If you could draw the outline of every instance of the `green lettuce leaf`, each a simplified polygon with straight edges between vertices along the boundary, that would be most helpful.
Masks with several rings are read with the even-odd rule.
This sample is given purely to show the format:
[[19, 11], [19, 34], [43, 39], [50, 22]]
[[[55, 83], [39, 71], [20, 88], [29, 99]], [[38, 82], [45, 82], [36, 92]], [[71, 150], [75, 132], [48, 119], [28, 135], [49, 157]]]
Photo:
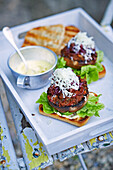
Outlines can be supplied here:
[[99, 116], [99, 111], [104, 108], [104, 104], [98, 102], [100, 95], [95, 96], [91, 95], [89, 95], [88, 101], [84, 107], [78, 111], [77, 110], [77, 115], [79, 115], [81, 117], [90, 116], [94, 116], [92, 115], [96, 116]]
[[40, 97], [36, 102], [36, 103], [43, 104], [47, 103], [48, 101], [47, 97], [47, 93], [43, 92], [40, 96]]
[[[78, 116], [79, 115], [81, 117], [90, 116], [94, 116], [92, 115], [96, 116], [99, 116], [99, 110], [103, 109], [104, 107], [104, 105], [103, 104], [98, 102], [99, 98], [101, 95], [93, 96], [94, 95], [89, 95], [88, 101], [84, 107], [78, 111], [76, 112]], [[55, 113], [59, 112], [58, 111], [49, 105], [47, 97], [47, 93], [43, 92], [40, 97], [36, 102], [36, 103], [43, 104], [43, 111], [48, 114]], [[74, 113], [68, 112], [64, 112], [66, 113], [61, 113], [59, 114], [66, 115], [67, 115], [67, 116], [72, 114]]]
[[62, 68], [66, 67], [66, 62], [63, 57], [59, 57], [61, 58], [58, 58], [58, 62], [57, 63], [56, 68]]
[[82, 79], [83, 77], [84, 79], [85, 75], [81, 76], [81, 70], [76, 69], [72, 68], [72, 69], [76, 75], [80, 75]]
[[85, 76], [83, 77], [85, 77], [88, 84], [92, 83], [93, 81], [97, 81], [99, 79], [97, 67], [94, 65], [86, 65], [88, 66], [83, 66], [81, 69], [81, 77]]
[[100, 50], [95, 52], [97, 52], [97, 61], [95, 62], [101, 63], [103, 61], [103, 57], [104, 55], [103, 51]]
[[52, 109], [54, 108], [50, 106], [48, 102], [47, 95], [47, 93], [43, 92], [40, 97], [36, 102], [36, 103], [43, 104], [43, 108], [44, 112], [50, 114], [51, 112], [52, 114], [54, 110]]
[[[81, 70], [74, 69], [74, 73], [77, 75], [80, 75], [81, 78], [86, 78], [87, 83], [89, 84], [93, 82], [98, 80], [99, 78], [98, 73], [99, 73], [98, 69], [99, 70], [101, 69], [102, 71], [103, 67], [101, 68], [102, 65], [101, 64], [97, 64], [97, 65], [91, 65], [83, 66], [82, 65]], [[97, 67], [98, 65], [98, 68]]]
[[101, 63], [97, 62], [96, 63], [95, 65], [98, 72], [99, 74], [99, 72], [103, 71], [103, 67]]

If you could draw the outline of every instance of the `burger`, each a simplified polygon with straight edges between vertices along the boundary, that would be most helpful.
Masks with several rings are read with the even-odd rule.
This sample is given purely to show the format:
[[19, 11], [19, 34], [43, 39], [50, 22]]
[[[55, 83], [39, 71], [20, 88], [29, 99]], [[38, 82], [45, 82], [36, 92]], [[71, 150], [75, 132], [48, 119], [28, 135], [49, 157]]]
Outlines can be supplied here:
[[59, 68], [55, 70], [50, 79], [51, 82], [49, 88], [47, 89], [47, 93], [43, 92], [40, 97], [35, 103], [39, 103], [39, 113], [43, 115], [47, 116], [64, 121], [77, 126], [82, 126], [86, 124], [92, 115], [93, 116], [99, 116], [99, 110], [100, 110], [104, 108], [103, 104], [98, 102], [100, 95], [96, 95], [95, 93], [91, 92], [88, 91], [87, 83], [85, 79], [83, 79], [79, 76], [74, 73], [71, 68]]
[[104, 55], [102, 51], [96, 51], [95, 44], [94, 40], [93, 42], [93, 37], [88, 37], [86, 32], [79, 32], [76, 36], [71, 39], [61, 51], [61, 56], [57, 65], [57, 68], [67, 67], [71, 67], [77, 75], [79, 75], [83, 78], [85, 78], [88, 84], [89, 84], [94, 81], [96, 81], [100, 78], [104, 77], [106, 73], [105, 67], [101, 63], [103, 60], [103, 55]]

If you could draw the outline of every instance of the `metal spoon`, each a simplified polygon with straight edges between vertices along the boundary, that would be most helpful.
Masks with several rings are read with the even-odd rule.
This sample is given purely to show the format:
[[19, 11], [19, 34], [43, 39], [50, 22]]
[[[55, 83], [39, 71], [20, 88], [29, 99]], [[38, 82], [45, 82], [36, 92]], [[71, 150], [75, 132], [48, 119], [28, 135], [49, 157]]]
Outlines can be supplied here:
[[30, 69], [31, 70], [32, 70], [34, 74], [34, 70], [30, 68], [28, 68], [27, 62], [26, 61], [23, 55], [18, 48], [14, 40], [13, 35], [9, 27], [4, 27], [2, 31], [3, 31], [3, 33], [6, 38], [11, 44], [15, 49], [21, 58], [25, 66], [26, 70], [26, 72]]

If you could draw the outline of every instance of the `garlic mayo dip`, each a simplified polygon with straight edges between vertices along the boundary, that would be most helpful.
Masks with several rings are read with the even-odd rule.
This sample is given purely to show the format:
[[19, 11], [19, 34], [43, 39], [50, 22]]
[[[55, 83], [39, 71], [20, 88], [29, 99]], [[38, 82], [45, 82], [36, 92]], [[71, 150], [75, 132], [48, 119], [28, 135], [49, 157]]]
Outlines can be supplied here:
[[29, 69], [26, 69], [25, 65], [22, 61], [15, 69], [16, 72], [24, 75], [35, 75], [45, 72], [51, 68], [52, 67], [52, 63], [51, 65], [48, 61], [42, 60], [28, 60], [26, 61], [28, 68]]

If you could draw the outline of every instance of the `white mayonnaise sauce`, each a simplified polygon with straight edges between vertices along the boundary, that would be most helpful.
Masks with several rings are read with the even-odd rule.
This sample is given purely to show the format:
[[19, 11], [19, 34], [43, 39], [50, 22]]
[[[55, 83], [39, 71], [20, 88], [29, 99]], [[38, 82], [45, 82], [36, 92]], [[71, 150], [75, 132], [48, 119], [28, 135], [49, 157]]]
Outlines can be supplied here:
[[22, 61], [15, 70], [16, 72], [24, 75], [35, 75], [45, 72], [51, 68], [52, 66], [53, 65], [48, 62], [44, 60], [30, 60], [26, 61], [27, 63], [28, 69], [26, 69], [25, 65]]
[[75, 114], [74, 116], [74, 114], [70, 115], [64, 115], [59, 112], [55, 112], [56, 114], [62, 117], [64, 117], [70, 119], [74, 119], [79, 118], [79, 116]]

